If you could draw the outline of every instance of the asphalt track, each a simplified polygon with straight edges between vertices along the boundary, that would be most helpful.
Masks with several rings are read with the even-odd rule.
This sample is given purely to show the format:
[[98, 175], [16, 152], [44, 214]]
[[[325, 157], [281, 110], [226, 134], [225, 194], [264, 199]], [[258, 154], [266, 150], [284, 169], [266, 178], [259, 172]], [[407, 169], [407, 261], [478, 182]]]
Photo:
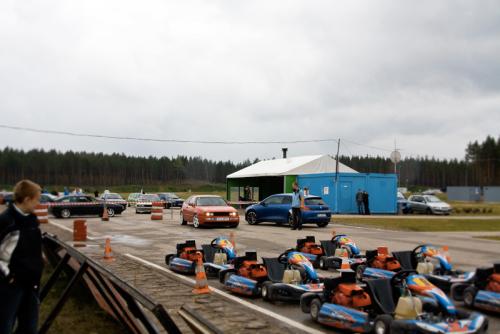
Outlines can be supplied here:
[[[391, 251], [409, 250], [422, 243], [430, 243], [449, 246], [453, 263], [458, 268], [470, 270], [480, 266], [486, 266], [500, 260], [500, 242], [473, 238], [476, 235], [485, 235], [485, 232], [413, 232], [391, 231], [369, 228], [360, 228], [333, 223], [325, 228], [319, 228], [314, 225], [307, 226], [301, 231], [292, 231], [288, 228], [268, 223], [251, 226], [242, 220], [238, 229], [195, 229], [191, 226], [180, 226], [178, 210], [165, 210], [163, 221], [151, 221], [148, 214], [136, 214], [130, 207], [122, 215], [111, 218], [109, 222], [103, 222], [98, 218], [87, 218], [89, 236], [96, 240], [111, 237], [114, 250], [151, 264], [165, 268], [164, 257], [166, 253], [175, 253], [175, 245], [188, 239], [195, 239], [198, 245], [209, 242], [214, 238], [220, 235], [228, 236], [230, 232], [235, 232], [237, 251], [257, 250], [259, 256], [277, 256], [285, 250], [295, 245], [296, 239], [313, 234], [317, 240], [329, 239], [333, 230], [350, 235], [362, 250], [373, 249], [382, 245], [388, 246]], [[283, 317], [296, 321], [313, 329], [325, 332], [336, 332], [312, 322], [307, 314], [302, 313], [298, 305], [280, 303], [270, 304], [258, 298], [253, 299], [243, 298], [254, 305], [273, 311]], [[61, 227], [72, 228], [73, 219], [56, 219], [51, 216], [51, 223]], [[490, 333], [500, 333], [500, 318], [490, 315]], [[209, 284], [223, 291], [222, 285], [214, 278]], [[338, 275], [333, 271], [319, 271], [324, 276], [333, 276]]]

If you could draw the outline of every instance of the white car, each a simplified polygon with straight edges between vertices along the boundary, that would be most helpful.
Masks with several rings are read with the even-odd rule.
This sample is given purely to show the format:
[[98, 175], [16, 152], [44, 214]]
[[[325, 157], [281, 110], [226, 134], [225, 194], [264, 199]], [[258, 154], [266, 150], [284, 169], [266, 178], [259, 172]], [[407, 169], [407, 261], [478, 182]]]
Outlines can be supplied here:
[[432, 195], [413, 195], [408, 198], [409, 211], [412, 212], [431, 214], [441, 214], [448, 215], [451, 213], [452, 207], [447, 203], [441, 200], [437, 197]]
[[136, 213], [151, 213], [152, 209], [152, 206], [153, 202], [162, 202], [158, 195], [156, 194], [141, 194], [137, 199], [136, 206], [135, 204], [135, 209]]

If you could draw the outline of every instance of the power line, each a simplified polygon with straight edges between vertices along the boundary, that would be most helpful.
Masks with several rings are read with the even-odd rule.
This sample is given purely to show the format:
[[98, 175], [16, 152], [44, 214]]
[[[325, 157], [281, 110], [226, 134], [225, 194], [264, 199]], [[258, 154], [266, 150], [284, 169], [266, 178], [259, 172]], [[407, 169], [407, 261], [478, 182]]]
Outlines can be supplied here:
[[23, 131], [49, 134], [64, 135], [78, 137], [103, 138], [107, 139], [139, 141], [156, 142], [183, 143], [206, 144], [238, 145], [253, 144], [292, 144], [309, 143], [332, 142], [337, 142], [337, 139], [312, 139], [302, 140], [280, 141], [213, 141], [195, 140], [173, 139], [142, 138], [140, 137], [116, 136], [84, 133], [79, 133], [67, 131], [50, 130], [13, 126], [0, 124], [0, 128], [19, 131]]

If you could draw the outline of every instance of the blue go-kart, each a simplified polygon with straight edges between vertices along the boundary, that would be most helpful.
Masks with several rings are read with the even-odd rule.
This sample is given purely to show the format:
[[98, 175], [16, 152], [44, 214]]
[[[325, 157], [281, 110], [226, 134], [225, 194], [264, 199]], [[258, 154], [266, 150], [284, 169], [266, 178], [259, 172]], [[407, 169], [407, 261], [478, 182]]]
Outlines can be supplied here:
[[500, 263], [495, 263], [493, 267], [485, 268], [477, 268], [473, 280], [467, 283], [459, 283], [452, 285], [451, 292], [452, 298], [457, 301], [463, 301], [466, 306], [470, 308], [476, 308], [498, 314], [500, 314]]
[[341, 267], [343, 258], [347, 258], [350, 268], [355, 271], [358, 266], [366, 264], [366, 258], [361, 253], [355, 242], [345, 234], [334, 235], [331, 240], [324, 240], [320, 241], [325, 254], [319, 258], [319, 268], [324, 270], [333, 269], [340, 269]]
[[267, 271], [269, 280], [262, 283], [261, 290], [261, 295], [264, 300], [273, 302], [277, 301], [288, 302], [299, 302], [301, 295], [307, 292], [319, 292], [323, 290], [322, 278], [319, 277], [312, 264], [302, 253], [292, 249], [290, 249], [281, 254], [278, 258], [262, 258]]
[[423, 333], [427, 334], [436, 333], [484, 333], [488, 327], [488, 321], [484, 316], [477, 313], [460, 312], [453, 316], [445, 315], [435, 309], [433, 305], [412, 296], [411, 291], [406, 285], [406, 280], [413, 271], [401, 271], [391, 279], [375, 279], [367, 280], [365, 284], [357, 284], [355, 272], [342, 272], [340, 277], [324, 280], [324, 291], [319, 293], [304, 293], [301, 298], [301, 308], [303, 312], [310, 313], [312, 319], [322, 325], [360, 333], [393, 334], [407, 333], [412, 334]]
[[220, 271], [234, 268], [233, 262], [236, 257], [236, 252], [234, 246], [231, 241], [224, 237], [218, 237], [213, 239], [210, 244], [206, 244], [202, 245], [202, 248], [204, 256], [204, 268], [206, 272], [207, 276], [214, 277], [218, 277]]
[[165, 262], [168, 268], [173, 271], [183, 274], [194, 275], [196, 266], [197, 254], [200, 251], [203, 255], [203, 250], [196, 248], [196, 244], [195, 240], [188, 240], [183, 243], [178, 243], [176, 246], [177, 252], [174, 254], [167, 254], [165, 257]]
[[229, 269], [224, 269], [219, 272], [219, 279], [221, 283], [223, 283], [226, 289], [234, 293], [251, 297], [260, 296], [261, 292], [261, 285], [263, 282], [268, 280], [268, 274], [265, 265], [257, 262], [257, 253], [254, 251], [247, 251], [244, 256], [239, 256], [234, 259], [233, 264], [234, 267]]

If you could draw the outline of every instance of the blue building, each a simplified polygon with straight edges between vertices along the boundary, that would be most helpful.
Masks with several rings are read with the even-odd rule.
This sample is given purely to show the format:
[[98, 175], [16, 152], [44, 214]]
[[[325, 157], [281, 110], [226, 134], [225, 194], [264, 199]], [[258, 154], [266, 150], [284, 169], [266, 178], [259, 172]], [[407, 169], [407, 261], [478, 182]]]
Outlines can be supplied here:
[[[311, 195], [320, 195], [334, 212], [343, 214], [358, 213], [355, 198], [358, 189], [365, 190], [369, 193], [369, 204], [371, 213], [378, 213], [393, 214], [397, 212], [397, 178], [396, 174], [359, 173], [346, 165], [339, 163], [339, 169], [338, 179], [336, 175], [336, 160], [328, 155], [318, 155], [314, 156], [304, 156], [262, 161], [227, 176], [227, 199], [234, 202], [239, 200], [260, 201], [273, 194], [291, 192], [292, 183], [296, 180], [301, 188], [308, 188]], [[245, 198], [244, 188], [250, 189], [250, 198]]]

